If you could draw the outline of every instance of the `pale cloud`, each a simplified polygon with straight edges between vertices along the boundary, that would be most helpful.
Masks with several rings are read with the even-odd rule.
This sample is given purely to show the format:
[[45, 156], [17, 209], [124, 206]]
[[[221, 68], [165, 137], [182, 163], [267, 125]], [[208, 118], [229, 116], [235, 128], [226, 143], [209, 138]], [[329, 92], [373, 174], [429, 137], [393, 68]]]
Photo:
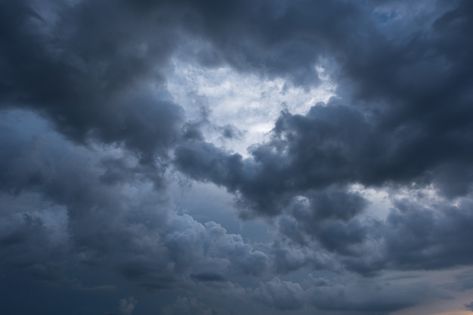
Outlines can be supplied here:
[[[195, 118], [202, 114], [202, 108], [206, 108], [210, 125], [203, 132], [209, 141], [246, 156], [248, 147], [267, 139], [275, 121], [283, 109], [295, 114], [306, 114], [310, 108], [320, 102], [326, 102], [335, 95], [336, 84], [332, 81], [324, 68], [320, 66], [314, 66], [313, 71], [322, 80], [319, 85], [308, 87], [295, 86], [282, 78], [269, 78], [249, 73], [242, 73], [228, 66], [221, 66], [213, 68], [204, 67], [177, 59], [173, 59], [171, 75], [167, 78], [167, 87], [175, 102], [183, 107], [188, 117]], [[218, 128], [226, 125], [232, 125], [242, 132], [240, 136], [232, 139], [223, 139]]]

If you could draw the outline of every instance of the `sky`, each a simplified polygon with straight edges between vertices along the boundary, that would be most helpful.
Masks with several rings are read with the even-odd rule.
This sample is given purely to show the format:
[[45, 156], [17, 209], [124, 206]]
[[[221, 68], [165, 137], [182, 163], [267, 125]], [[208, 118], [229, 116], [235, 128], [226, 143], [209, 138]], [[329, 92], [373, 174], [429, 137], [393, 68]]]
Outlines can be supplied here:
[[473, 315], [473, 60], [473, 2], [466, 0], [359, 0], [227, 0], [0, 0], [0, 315], [185, 315], [282, 314], [307, 315]]

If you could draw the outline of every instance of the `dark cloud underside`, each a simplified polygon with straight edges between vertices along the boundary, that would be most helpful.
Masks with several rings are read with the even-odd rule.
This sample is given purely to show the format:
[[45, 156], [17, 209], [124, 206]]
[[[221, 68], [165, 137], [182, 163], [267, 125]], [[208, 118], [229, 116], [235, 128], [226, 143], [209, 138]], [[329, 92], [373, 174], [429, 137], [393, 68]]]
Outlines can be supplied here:
[[[0, 258], [0, 291], [11, 297], [0, 313], [30, 314], [59, 314], [73, 308], [72, 314], [277, 314], [284, 311], [299, 314], [388, 314], [444, 295], [453, 285], [434, 286], [437, 276], [424, 280], [386, 279], [387, 274], [429, 272], [435, 274], [472, 266], [473, 186], [473, 41], [473, 3], [469, 1], [371, 1], [241, 0], [237, 1], [97, 0], [0, 1]], [[212, 104], [203, 103], [199, 94], [191, 102], [204, 114], [194, 118], [172, 93], [168, 81], [173, 72], [185, 72], [176, 59], [205, 70], [227, 69], [263, 80], [282, 80], [285, 90], [296, 87], [305, 90], [318, 87], [324, 79], [321, 70], [336, 84], [335, 95], [327, 102], [314, 104], [305, 114], [281, 111], [265, 141], [251, 145], [247, 157], [223, 148], [203, 131], [211, 125], [220, 140], [239, 141], [248, 127], [211, 121]], [[216, 185], [233, 197], [241, 220], [238, 229], [203, 219], [196, 208], [207, 204]], [[187, 209], [180, 209], [179, 197], [188, 182], [204, 188]], [[253, 218], [260, 225], [254, 240], [243, 231]], [[65, 302], [43, 304], [59, 294]], [[228, 205], [222, 202], [220, 212], [225, 217]], [[237, 99], [240, 91], [227, 91]]]

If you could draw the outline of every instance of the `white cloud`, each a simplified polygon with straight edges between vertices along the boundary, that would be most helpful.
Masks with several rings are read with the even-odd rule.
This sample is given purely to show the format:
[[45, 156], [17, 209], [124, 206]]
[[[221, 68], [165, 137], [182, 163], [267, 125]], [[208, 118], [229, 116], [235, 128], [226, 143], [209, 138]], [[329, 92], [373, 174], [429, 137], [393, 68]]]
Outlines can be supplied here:
[[[195, 119], [202, 114], [202, 106], [206, 107], [209, 112], [208, 118], [212, 126], [205, 129], [205, 135], [207, 139], [230, 150], [246, 155], [247, 149], [250, 145], [264, 141], [281, 111], [286, 110], [292, 113], [304, 114], [314, 105], [320, 102], [325, 102], [334, 95], [335, 85], [321, 67], [313, 67], [322, 80], [320, 85], [309, 88], [298, 87], [287, 83], [283, 78], [265, 78], [254, 74], [240, 73], [228, 66], [212, 68], [206, 68], [174, 59], [173, 64], [173, 70], [168, 79], [168, 88], [176, 103], [184, 107], [188, 119]], [[235, 139], [224, 139], [217, 127], [221, 127], [227, 125], [233, 125], [243, 132], [241, 136]]]

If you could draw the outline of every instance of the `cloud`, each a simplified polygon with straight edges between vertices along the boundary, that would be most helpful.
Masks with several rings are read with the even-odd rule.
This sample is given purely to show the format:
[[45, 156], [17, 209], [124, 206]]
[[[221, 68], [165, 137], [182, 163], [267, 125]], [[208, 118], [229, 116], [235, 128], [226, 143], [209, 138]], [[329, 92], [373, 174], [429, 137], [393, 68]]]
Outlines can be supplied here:
[[[2, 112], [0, 145], [10, 148], [0, 154], [0, 162], [2, 166], [2, 217], [5, 223], [1, 225], [0, 234], [1, 251], [8, 259], [1, 265], [9, 270], [18, 269], [27, 271], [39, 268], [54, 275], [67, 277], [65, 270], [72, 268], [78, 273], [86, 272], [86, 265], [107, 266], [114, 273], [140, 286], [148, 288], [167, 288], [177, 286], [191, 278], [203, 279], [209, 271], [222, 273], [227, 276], [258, 275], [265, 271], [269, 263], [266, 254], [246, 242], [240, 235], [229, 233], [224, 227], [214, 222], [200, 223], [188, 214], [178, 214], [166, 200], [166, 192], [151, 185], [149, 180], [125, 173], [122, 181], [104, 181], [103, 159], [117, 152], [106, 150], [94, 150], [74, 144], [52, 130], [47, 122], [29, 111]], [[125, 152], [121, 158], [132, 165], [140, 165], [139, 161]], [[53, 253], [55, 260], [49, 259]]]
[[126, 315], [130, 315], [133, 314], [134, 311], [137, 303], [137, 300], [133, 297], [128, 297], [130, 298], [125, 298], [120, 300], [119, 309], [120, 314]]
[[368, 314], [389, 314], [394, 311], [402, 309], [417, 303], [422, 300], [425, 293], [415, 286], [401, 285], [392, 284], [388, 285], [380, 283], [374, 285], [363, 281], [358, 282], [352, 279], [353, 282], [344, 286], [338, 284], [316, 288], [311, 291], [312, 295], [312, 301], [320, 310], [343, 311], [358, 312]]
[[[252, 147], [251, 157], [244, 160], [239, 155], [227, 153], [209, 143], [196, 141], [179, 145], [176, 152], [177, 167], [195, 179], [213, 182], [235, 192], [244, 204], [264, 215], [273, 215], [281, 212], [284, 207], [295, 195], [302, 194], [311, 189], [322, 189], [327, 186], [359, 183], [374, 187], [386, 185], [433, 184], [445, 194], [453, 197], [468, 193], [471, 187], [471, 175], [469, 171], [461, 173], [459, 169], [468, 169], [471, 127], [466, 117], [472, 116], [468, 106], [470, 97], [464, 65], [467, 61], [457, 57], [456, 50], [447, 48], [444, 43], [455, 37], [455, 44], [464, 42], [452, 34], [466, 34], [470, 21], [466, 14], [471, 7], [462, 1], [457, 8], [443, 7], [439, 3], [430, 17], [420, 16], [422, 23], [405, 34], [399, 32], [396, 20], [386, 20], [387, 25], [378, 25], [373, 17], [353, 28], [363, 27], [370, 44], [363, 40], [352, 42], [358, 36], [353, 34], [347, 41], [339, 40], [345, 36], [334, 36], [340, 44], [333, 47], [335, 58], [342, 58], [338, 78], [342, 84], [338, 88], [339, 99], [330, 101], [324, 106], [314, 106], [306, 116], [283, 112], [275, 124], [271, 141]], [[367, 12], [362, 8], [345, 7], [337, 3], [336, 10], [359, 17]], [[283, 18], [268, 21], [268, 25], [282, 21], [299, 12], [289, 6], [281, 9]], [[302, 34], [310, 24], [288, 23], [286, 31], [298, 30]], [[387, 8], [380, 4], [376, 9], [396, 14], [403, 9], [402, 5]], [[323, 45], [327, 39], [323, 36], [333, 31], [329, 25], [319, 39]], [[459, 77], [465, 84], [453, 84], [453, 77]], [[433, 47], [428, 59], [420, 57]], [[426, 32], [427, 36], [414, 36], [421, 32]], [[384, 27], [381, 34], [375, 27]], [[433, 96], [441, 90], [442, 97]], [[262, 27], [260, 36], [267, 35]], [[239, 54], [245, 49], [235, 49]], [[329, 5], [324, 12], [331, 12]], [[349, 56], [344, 56], [348, 52], [354, 52]], [[311, 49], [302, 49], [305, 53]], [[396, 40], [390, 41], [392, 35]]]
[[436, 270], [449, 267], [470, 265], [473, 257], [469, 253], [470, 244], [464, 240], [469, 239], [471, 218], [468, 210], [471, 206], [471, 195], [460, 199], [453, 206], [448, 199], [441, 199], [433, 202], [428, 195], [418, 199], [412, 197], [395, 200], [393, 207], [385, 220], [372, 219], [363, 216], [346, 221], [332, 220], [319, 222], [310, 221], [305, 217], [290, 214], [279, 217], [278, 227], [284, 239], [274, 249], [276, 265], [283, 271], [290, 271], [293, 263], [295, 269], [306, 265], [321, 266], [326, 269], [343, 267], [362, 274], [378, 273], [384, 270]]
[[192, 274], [191, 277], [192, 278], [197, 281], [208, 282], [220, 282], [225, 281], [225, 278], [218, 274], [212, 273], [200, 273], [198, 274]]
[[[75, 4], [47, 2], [43, 5], [26, 1], [19, 1], [12, 4], [2, 3], [2, 27], [4, 34], [0, 43], [2, 50], [0, 56], [2, 73], [0, 91], [0, 106], [8, 108], [13, 106], [31, 109], [47, 116], [58, 130], [76, 141], [83, 143], [93, 138], [106, 143], [122, 144], [140, 156], [144, 161], [154, 159], [157, 153], [164, 157], [169, 146], [176, 139], [181, 121], [181, 109], [166, 97], [159, 74], [159, 68], [166, 59], [174, 41], [171, 35], [164, 32], [160, 35], [149, 32], [149, 23], [141, 19], [123, 2], [115, 5], [108, 1], [92, 2], [86, 1]], [[45, 6], [54, 19], [42, 16]], [[103, 12], [108, 12], [107, 22], [103, 17]]]
[[[97, 287], [110, 282], [122, 296], [137, 296], [143, 290], [174, 296], [175, 305], [153, 305], [167, 312], [214, 314], [219, 310], [211, 302], [224, 295], [235, 304], [243, 297], [252, 301], [246, 307], [271, 312], [280, 310], [388, 313], [418, 303], [425, 297], [417, 286], [400, 280], [390, 286], [381, 284], [383, 272], [433, 270], [471, 265], [473, 156], [471, 31], [473, 5], [467, 1], [421, 1], [412, 6], [402, 2], [290, 1], [135, 1], [48, 1], [22, 0], [0, 4], [0, 249], [2, 274], [35, 290], [34, 280], [71, 288]], [[321, 83], [320, 66], [337, 85], [333, 99], [314, 105], [305, 114], [281, 111], [266, 142], [252, 144], [246, 157], [217, 145], [204, 135], [204, 124], [213, 124], [221, 137], [237, 142], [241, 127], [213, 122], [198, 96], [193, 104], [204, 112], [188, 117], [168, 87], [167, 78], [176, 59], [205, 68], [223, 68], [264, 79], [276, 79], [300, 89], [311, 89]], [[269, 241], [247, 240], [241, 228], [226, 227], [214, 221], [199, 221], [197, 213], [176, 207], [166, 187], [177, 182], [179, 176], [217, 185], [234, 195], [242, 218], [263, 218]], [[387, 192], [389, 208], [372, 215], [366, 210], [373, 205], [370, 196], [353, 186]], [[127, 297], [120, 302], [121, 314], [132, 314], [138, 301]], [[195, 196], [194, 205], [209, 197]], [[119, 285], [133, 288], [122, 294]]]
[[255, 290], [255, 298], [259, 299], [268, 304], [282, 310], [290, 310], [297, 309], [302, 307], [305, 293], [304, 289], [297, 283], [290, 282], [286, 281], [282, 281], [278, 278], [274, 278]]
[[473, 311], [473, 303], [469, 303], [465, 305], [465, 308], [471, 311]]
[[179, 297], [174, 305], [170, 306], [165, 309], [164, 314], [168, 315], [175, 314], [185, 315], [189, 314], [194, 314], [211, 315], [218, 314], [214, 309], [210, 308], [203, 303], [194, 298], [183, 297]]

